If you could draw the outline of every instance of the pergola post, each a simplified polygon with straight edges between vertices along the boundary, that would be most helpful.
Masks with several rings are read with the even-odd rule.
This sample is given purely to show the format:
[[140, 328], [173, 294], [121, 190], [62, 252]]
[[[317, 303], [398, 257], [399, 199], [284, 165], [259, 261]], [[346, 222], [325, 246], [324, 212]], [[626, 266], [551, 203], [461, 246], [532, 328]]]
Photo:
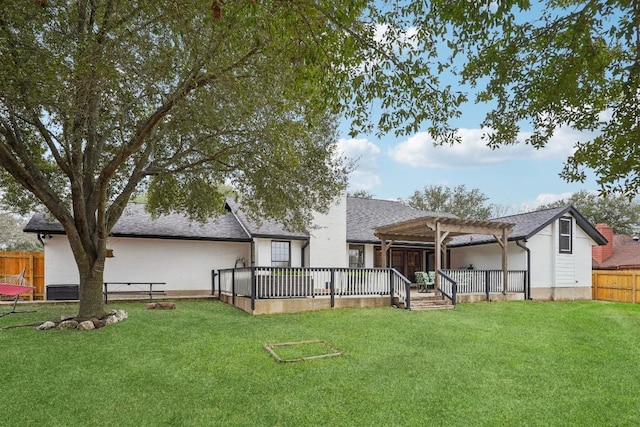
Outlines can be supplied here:
[[393, 243], [393, 241], [389, 241], [388, 245], [386, 239], [381, 239], [381, 249], [382, 253], [381, 254], [382, 258], [381, 261], [382, 263], [382, 267], [385, 268], [389, 267], [388, 262], [388, 256], [387, 254], [390, 248]]
[[448, 239], [458, 236], [470, 234], [493, 235], [502, 249], [503, 293], [507, 294], [508, 288], [507, 246], [509, 234], [515, 225], [511, 223], [481, 220], [469, 220], [458, 218], [435, 216], [427, 216], [378, 227], [374, 230], [374, 234], [381, 240], [383, 251], [383, 260], [385, 267], [388, 262], [387, 252], [394, 241], [412, 241], [435, 242], [435, 290], [441, 290], [441, 277], [438, 272], [447, 264], [447, 253]]

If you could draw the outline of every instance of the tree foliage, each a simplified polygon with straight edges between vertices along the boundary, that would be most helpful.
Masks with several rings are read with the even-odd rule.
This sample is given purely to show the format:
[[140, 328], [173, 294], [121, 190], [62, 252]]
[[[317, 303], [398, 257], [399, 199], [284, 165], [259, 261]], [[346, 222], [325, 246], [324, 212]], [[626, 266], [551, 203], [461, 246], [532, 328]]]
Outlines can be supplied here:
[[[80, 318], [100, 315], [104, 310], [101, 292], [107, 238], [131, 197], [145, 193], [149, 208], [157, 214], [180, 210], [196, 220], [205, 218], [222, 208], [225, 183], [243, 196], [243, 206], [250, 215], [281, 220], [291, 228], [302, 229], [310, 222], [313, 210], [323, 211], [346, 183], [346, 167], [334, 154], [337, 114], [352, 120], [352, 131], [412, 132], [424, 121], [432, 122], [433, 135], [451, 135], [445, 120], [454, 116], [461, 97], [449, 87], [442, 90], [428, 58], [435, 49], [408, 35], [408, 15], [384, 8], [372, 1], [295, 1], [111, 0], [1, 2], [0, 13], [0, 182], [6, 203], [14, 209], [30, 210], [41, 203], [65, 229], [80, 273]], [[377, 99], [385, 112], [377, 123], [372, 122], [372, 104]]]
[[407, 200], [407, 204], [416, 209], [433, 212], [450, 213], [464, 219], [469, 219], [486, 220], [490, 218], [492, 213], [492, 207], [486, 204], [488, 197], [478, 189], [474, 189], [468, 190], [465, 185], [459, 185], [455, 187], [450, 187], [442, 185], [434, 185], [430, 186], [425, 186], [422, 191], [415, 191], [413, 195]]
[[37, 252], [42, 251], [42, 247], [33, 235], [24, 233], [23, 229], [26, 224], [25, 221], [9, 213], [0, 213], [0, 251], [18, 251]]
[[366, 190], [357, 190], [352, 193], [348, 193], [348, 195], [352, 197], [370, 199], [374, 198], [374, 195], [370, 192]]
[[413, 2], [405, 7], [417, 16], [423, 16], [423, 31], [429, 31], [432, 37], [447, 40], [449, 57], [447, 63], [454, 66], [462, 82], [477, 90], [476, 102], [487, 104], [490, 109], [482, 123], [488, 145], [494, 147], [518, 142], [521, 130], [529, 132], [525, 142], [539, 148], [548, 146], [552, 134], [564, 125], [585, 132], [574, 153], [569, 157], [561, 174], [568, 181], [584, 181], [586, 169], [594, 169], [599, 184], [605, 191], [635, 196], [640, 188], [640, 135], [638, 94], [640, 90], [640, 8], [639, 2], [587, 0], [549, 0], [545, 1], [515, 0], [488, 2], [448, 1]]
[[626, 197], [620, 196], [602, 195], [592, 192], [583, 190], [573, 194], [570, 197], [548, 204], [539, 207], [538, 210], [571, 205], [577, 209], [583, 216], [593, 224], [604, 223], [612, 227], [615, 233], [620, 234], [633, 235], [640, 230], [640, 204], [637, 199], [631, 201]]

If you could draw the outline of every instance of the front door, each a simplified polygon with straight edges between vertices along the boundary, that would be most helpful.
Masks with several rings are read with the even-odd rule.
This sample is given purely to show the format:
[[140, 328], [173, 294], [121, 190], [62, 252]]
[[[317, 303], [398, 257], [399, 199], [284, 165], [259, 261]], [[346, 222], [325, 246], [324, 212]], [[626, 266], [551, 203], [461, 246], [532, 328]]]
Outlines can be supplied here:
[[422, 265], [423, 251], [419, 250], [407, 250], [407, 264], [405, 277], [406, 277], [413, 282], [415, 282], [415, 271], [424, 271]]
[[415, 281], [414, 273], [417, 271], [423, 271], [423, 250], [397, 248], [393, 248], [391, 251], [391, 267], [397, 270], [411, 281]]

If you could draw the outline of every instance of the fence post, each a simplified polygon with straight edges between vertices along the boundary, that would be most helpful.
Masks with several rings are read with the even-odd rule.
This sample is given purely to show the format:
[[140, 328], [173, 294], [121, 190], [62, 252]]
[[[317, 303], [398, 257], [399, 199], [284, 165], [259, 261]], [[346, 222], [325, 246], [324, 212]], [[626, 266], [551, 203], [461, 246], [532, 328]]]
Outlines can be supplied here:
[[406, 300], [405, 309], [410, 310], [411, 298], [410, 287], [410, 283], [405, 283], [406, 296]]
[[452, 285], [452, 302], [453, 306], [455, 306], [457, 302], [457, 283], [454, 282]]
[[236, 269], [234, 268], [232, 271], [232, 285], [231, 289], [232, 293], [232, 305], [236, 306], [235, 305], [235, 301], [236, 293], [235, 286], [236, 282], [235, 277], [235, 273]]
[[330, 272], [330, 304], [331, 308], [335, 308], [335, 269], [331, 267]]
[[215, 270], [212, 269], [211, 272], [211, 295], [215, 295], [215, 277], [216, 275]]
[[391, 269], [389, 269], [389, 273], [388, 277], [389, 279], [390, 299], [390, 305], [393, 305], [394, 300], [394, 296], [395, 290], [393, 278], [393, 270]]
[[252, 312], [255, 311], [256, 290], [256, 283], [255, 270], [255, 266], [252, 266], [251, 269], [250, 286], [251, 284], [251, 308]]
[[487, 270], [485, 272], [485, 285], [486, 301], [489, 301], [490, 299], [490, 272], [491, 271]]

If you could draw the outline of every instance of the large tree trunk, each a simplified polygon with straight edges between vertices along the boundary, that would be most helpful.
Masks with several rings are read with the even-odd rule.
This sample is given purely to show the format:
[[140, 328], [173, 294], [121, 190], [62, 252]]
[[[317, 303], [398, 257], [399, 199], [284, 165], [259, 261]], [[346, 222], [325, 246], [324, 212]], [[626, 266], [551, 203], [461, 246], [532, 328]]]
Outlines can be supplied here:
[[80, 297], [79, 306], [78, 318], [84, 319], [88, 319], [92, 317], [102, 317], [106, 314], [103, 296], [103, 277], [105, 260], [102, 258], [86, 265], [82, 265], [78, 262], [79, 278], [80, 276], [79, 297]]
[[103, 297], [103, 283], [106, 249], [106, 239], [97, 236], [102, 235], [106, 235], [106, 232], [82, 235], [77, 228], [70, 227], [67, 231], [67, 235], [71, 249], [74, 255], [79, 275], [79, 307], [78, 318], [87, 319], [94, 317], [102, 318], [106, 313]]

